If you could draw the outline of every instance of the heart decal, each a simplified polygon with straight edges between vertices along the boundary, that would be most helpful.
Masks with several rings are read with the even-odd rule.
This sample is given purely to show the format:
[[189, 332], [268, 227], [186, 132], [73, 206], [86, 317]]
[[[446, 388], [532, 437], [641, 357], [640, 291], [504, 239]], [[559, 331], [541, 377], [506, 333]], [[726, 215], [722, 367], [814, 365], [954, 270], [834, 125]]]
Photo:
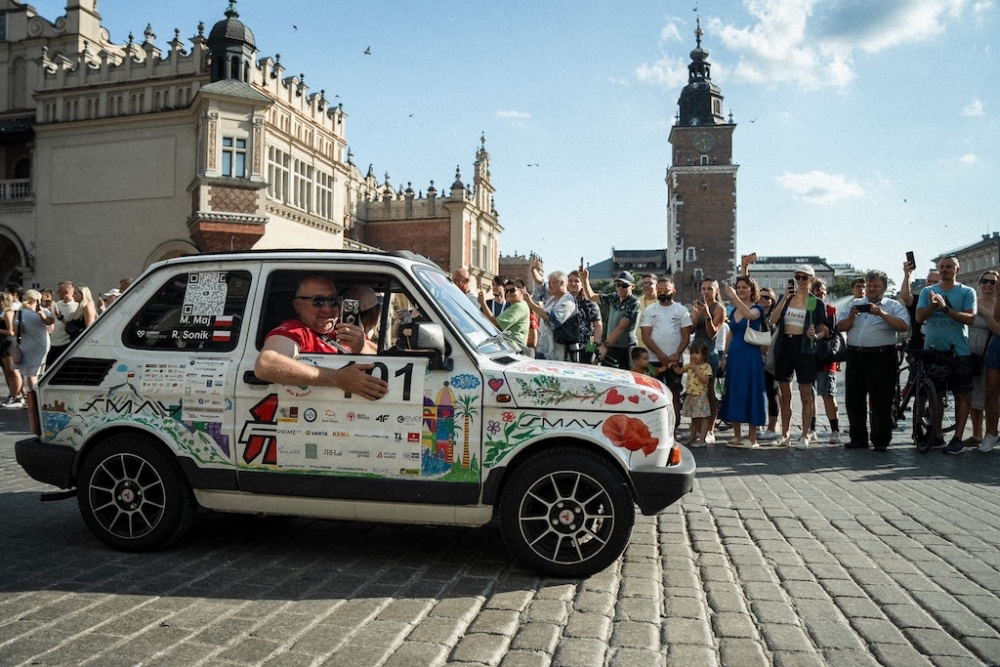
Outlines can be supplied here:
[[490, 387], [494, 393], [498, 391], [503, 386], [504, 380], [500, 378], [493, 378], [488, 381], [489, 388]]
[[628, 397], [629, 401], [635, 404], [639, 404], [640, 397], [635, 395], [633, 395]]
[[612, 388], [607, 395], [605, 399], [605, 403], [609, 405], [616, 405], [622, 403], [626, 398], [618, 392], [617, 389]]

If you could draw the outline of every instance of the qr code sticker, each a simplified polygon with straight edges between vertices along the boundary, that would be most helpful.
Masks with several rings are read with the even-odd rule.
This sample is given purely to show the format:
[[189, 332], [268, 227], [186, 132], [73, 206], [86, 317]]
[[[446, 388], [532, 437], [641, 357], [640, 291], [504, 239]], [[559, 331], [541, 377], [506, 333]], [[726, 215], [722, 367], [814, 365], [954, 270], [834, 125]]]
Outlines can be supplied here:
[[218, 316], [224, 314], [227, 292], [227, 274], [222, 272], [214, 272], [210, 273], [193, 273], [189, 275], [188, 282], [182, 307], [182, 314], [186, 316]]

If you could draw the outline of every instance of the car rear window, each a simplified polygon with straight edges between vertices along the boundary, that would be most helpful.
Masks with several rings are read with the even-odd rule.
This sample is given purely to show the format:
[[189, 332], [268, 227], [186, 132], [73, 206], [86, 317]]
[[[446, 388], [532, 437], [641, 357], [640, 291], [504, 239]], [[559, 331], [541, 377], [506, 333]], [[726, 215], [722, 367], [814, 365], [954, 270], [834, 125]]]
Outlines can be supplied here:
[[250, 273], [246, 271], [181, 272], [170, 278], [142, 308], [129, 323], [122, 337], [126, 346], [138, 349], [232, 351], [237, 345], [251, 283]]

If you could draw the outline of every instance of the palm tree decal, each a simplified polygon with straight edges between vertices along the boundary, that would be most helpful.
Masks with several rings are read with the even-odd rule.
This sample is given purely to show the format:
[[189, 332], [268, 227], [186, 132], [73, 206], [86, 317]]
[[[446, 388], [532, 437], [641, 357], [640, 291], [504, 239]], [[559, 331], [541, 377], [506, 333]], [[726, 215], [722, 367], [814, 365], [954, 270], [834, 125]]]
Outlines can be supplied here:
[[466, 468], [470, 468], [470, 422], [471, 418], [478, 415], [479, 411], [473, 405], [477, 399], [476, 394], [469, 394], [458, 396], [457, 400], [460, 407], [457, 412], [457, 416], [463, 418], [463, 443], [462, 466]]

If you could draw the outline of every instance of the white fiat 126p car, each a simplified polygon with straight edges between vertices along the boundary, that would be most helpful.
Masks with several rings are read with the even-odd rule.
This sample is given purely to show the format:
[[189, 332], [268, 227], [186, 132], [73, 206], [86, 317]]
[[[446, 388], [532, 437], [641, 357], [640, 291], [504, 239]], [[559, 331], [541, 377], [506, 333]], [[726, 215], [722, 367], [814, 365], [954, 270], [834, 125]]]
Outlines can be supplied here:
[[[264, 251], [183, 257], [152, 265], [48, 370], [28, 400], [34, 436], [16, 444], [17, 462], [36, 480], [64, 489], [49, 496], [76, 496], [84, 521], [98, 538], [114, 548], [133, 551], [158, 549], [183, 535], [200, 507], [217, 511], [387, 522], [481, 526], [496, 518], [507, 546], [522, 563], [543, 573], [565, 577], [587, 576], [614, 563], [629, 542], [637, 506], [644, 515], [658, 513], [692, 489], [696, 467], [691, 452], [673, 440], [674, 419], [668, 390], [656, 380], [622, 370], [528, 358], [480, 314], [475, 306], [433, 263], [409, 253], [367, 253], [344, 251]], [[301, 355], [298, 360], [320, 367], [372, 364], [368, 372], [388, 382], [388, 394], [374, 401], [333, 388], [272, 384], [253, 372], [267, 333], [293, 317], [297, 285], [310, 276], [325, 276], [336, 284], [339, 309], [357, 315], [369, 329], [370, 354]], [[338, 300], [353, 293], [369, 296], [365, 310]]]

